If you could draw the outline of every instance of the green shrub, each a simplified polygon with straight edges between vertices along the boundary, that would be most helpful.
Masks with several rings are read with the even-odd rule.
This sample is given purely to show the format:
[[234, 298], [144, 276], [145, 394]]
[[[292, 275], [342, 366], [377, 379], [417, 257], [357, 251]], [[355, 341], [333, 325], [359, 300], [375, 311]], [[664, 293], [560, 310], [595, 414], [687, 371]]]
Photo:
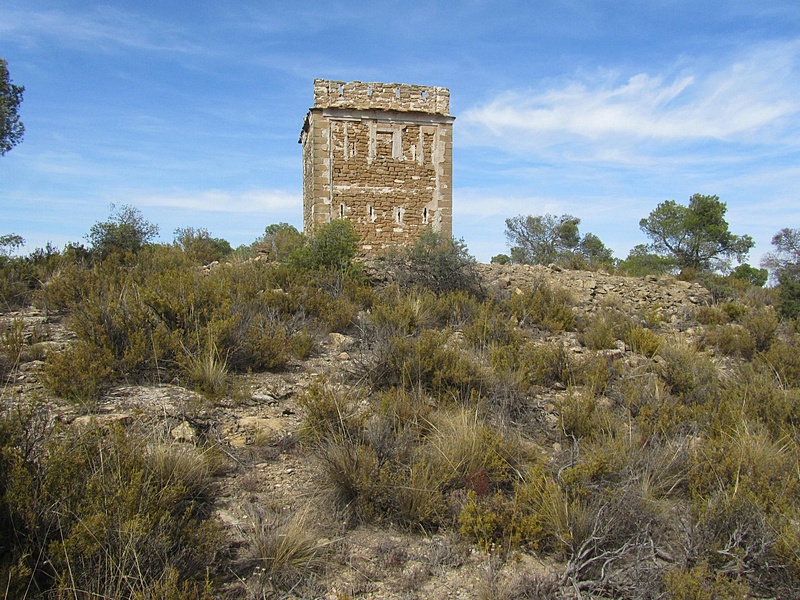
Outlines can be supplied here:
[[484, 302], [478, 309], [471, 322], [463, 328], [464, 339], [477, 349], [484, 350], [498, 346], [518, 346], [521, 341], [521, 335], [514, 326], [513, 319], [502, 311], [501, 307], [491, 302]]
[[41, 289], [55, 272], [68, 262], [68, 258], [60, 253], [48, 243], [46, 247], [35, 250], [25, 257], [13, 257], [5, 255], [2, 250], [2, 239], [10, 236], [0, 236], [0, 310], [14, 310], [32, 303]]
[[310, 270], [321, 269], [343, 274], [350, 272], [355, 268], [352, 260], [358, 255], [358, 235], [348, 219], [336, 219], [317, 228], [307, 245], [296, 248], [290, 253], [288, 260], [290, 265], [299, 270]]
[[265, 233], [252, 244], [253, 248], [260, 254], [264, 256], [269, 260], [282, 262], [287, 260], [296, 249], [302, 247], [305, 241], [303, 235], [293, 226], [287, 223], [269, 224], [265, 229]]
[[234, 330], [229, 333], [229, 338], [222, 337], [229, 352], [230, 360], [237, 370], [243, 370], [247, 368], [260, 369], [271, 369], [282, 366], [288, 361], [291, 351], [291, 340], [279, 315], [267, 313], [256, 313], [252, 315], [245, 315], [243, 319], [237, 322]]
[[[358, 305], [344, 294], [344, 290], [333, 290], [325, 289], [326, 284], [333, 284], [323, 276], [318, 275], [300, 287], [292, 290], [290, 297], [296, 304], [295, 312], [315, 318], [322, 328], [329, 332], [346, 332], [352, 323], [359, 309]], [[331, 287], [346, 286], [349, 278], [345, 276], [341, 278], [340, 282]], [[289, 315], [284, 314], [283, 318]]]
[[105, 257], [114, 252], [122, 254], [127, 253], [136, 253], [155, 239], [159, 231], [158, 226], [147, 221], [137, 208], [127, 205], [123, 205], [118, 208], [114, 204], [110, 205], [111, 212], [108, 221], [95, 223], [86, 237], [92, 247], [92, 251], [96, 253], [101, 257]]
[[790, 340], [781, 340], [773, 343], [768, 350], [759, 357], [759, 361], [764, 364], [776, 374], [782, 386], [796, 388], [800, 388], [800, 336], [794, 334]]
[[593, 395], [585, 395], [577, 393], [571, 391], [556, 404], [559, 412], [561, 430], [565, 435], [575, 438], [591, 437], [609, 420], [598, 407], [597, 398]]
[[756, 348], [755, 343], [747, 329], [735, 323], [731, 323], [708, 330], [703, 337], [703, 343], [715, 348], [721, 355], [741, 357], [748, 360], [753, 358]]
[[461, 289], [438, 295], [433, 308], [433, 313], [437, 322], [442, 326], [454, 328], [463, 328], [473, 321], [477, 314], [481, 311], [482, 305], [475, 296]]
[[513, 496], [511, 497], [500, 491], [484, 497], [479, 497], [474, 491], [470, 490], [467, 497], [467, 502], [459, 515], [459, 530], [462, 535], [484, 551], [510, 550], [523, 545], [535, 549], [542, 530], [539, 516], [528, 509]]
[[746, 581], [720, 573], [711, 572], [707, 564], [703, 563], [689, 567], [683, 568], [676, 567], [671, 569], [665, 574], [664, 581], [665, 589], [669, 598], [676, 600], [737, 600], [750, 597], [750, 589]]
[[210, 597], [205, 569], [221, 545], [221, 531], [212, 517], [214, 497], [211, 474], [202, 452], [182, 446], [155, 444], [114, 426], [108, 433], [96, 428], [56, 431], [33, 427], [32, 419], [10, 421], [7, 414], [0, 426], [0, 470], [4, 470], [1, 519], [2, 533], [0, 572], [6, 590], [38, 590], [49, 597], [68, 597], [78, 590], [90, 597], [126, 598], [145, 597]]
[[[307, 332], [311, 329], [322, 331], [344, 331], [349, 327], [360, 307], [352, 298], [368, 299], [364, 287], [345, 275], [314, 271], [301, 278], [285, 267], [258, 262], [226, 263], [209, 270], [198, 269], [181, 250], [172, 246], [158, 246], [140, 250], [134, 262], [123, 263], [117, 253], [86, 268], [69, 268], [43, 290], [46, 304], [61, 307], [69, 313], [71, 326], [80, 340], [100, 356], [109, 357], [112, 378], [147, 381], [185, 375], [187, 369], [222, 364], [214, 359], [210, 361], [207, 340], [214, 340], [214, 355], [224, 358], [231, 372], [281, 368], [294, 353], [306, 357], [314, 344]], [[197, 385], [203, 377], [190, 375], [189, 379]]]
[[554, 342], [540, 345], [531, 344], [524, 348], [523, 363], [529, 381], [535, 385], [551, 386], [557, 383], [566, 384], [569, 380], [572, 367], [572, 361], [567, 350], [563, 345]]
[[579, 340], [583, 345], [592, 350], [611, 349], [615, 348], [617, 339], [614, 324], [611, 319], [604, 314], [600, 314], [591, 320], [579, 334]]
[[619, 361], [615, 361], [598, 354], [591, 354], [576, 361], [572, 361], [570, 368], [571, 374], [570, 379], [573, 384], [582, 386], [593, 396], [602, 396], [606, 394], [612, 381], [620, 375], [621, 366]]
[[558, 342], [539, 344], [519, 341], [508, 345], [494, 345], [489, 350], [489, 361], [496, 375], [503, 377], [511, 377], [522, 391], [528, 391], [532, 385], [551, 386], [559, 383], [567, 385], [572, 374], [573, 364], [568, 351]]
[[634, 420], [642, 439], [670, 439], [697, 429], [698, 410], [695, 406], [686, 404], [679, 399], [671, 395], [667, 386], [661, 379], [653, 374], [646, 373], [634, 375], [622, 376], [614, 386], [614, 393], [619, 395], [629, 414]]
[[434, 313], [436, 298], [433, 294], [420, 290], [412, 290], [406, 293], [401, 292], [399, 288], [390, 287], [381, 294], [380, 301], [374, 305], [369, 318], [371, 326], [375, 328], [380, 335], [388, 337], [398, 335], [403, 336], [417, 333], [423, 328], [432, 326], [435, 320]]
[[98, 348], [86, 342], [78, 341], [59, 352], [50, 353], [45, 364], [43, 375], [43, 383], [58, 396], [74, 403], [91, 406], [99, 400], [103, 392], [115, 378], [113, 372], [115, 361], [110, 351]]
[[5, 378], [11, 371], [14, 366], [18, 365], [22, 357], [26, 345], [25, 334], [25, 325], [23, 320], [16, 318], [7, 323], [0, 322], [0, 381], [5, 380]]
[[486, 375], [481, 367], [473, 362], [461, 349], [455, 346], [448, 333], [431, 330], [423, 330], [417, 338], [397, 337], [391, 338], [372, 369], [372, 377], [375, 382], [390, 386], [402, 385], [408, 389], [423, 389], [443, 399], [468, 400], [473, 393], [480, 393], [485, 388], [487, 380]]
[[419, 237], [415, 243], [405, 248], [402, 252], [391, 254], [387, 257], [401, 287], [408, 289], [415, 287], [427, 289], [438, 295], [459, 291], [477, 294], [481, 293], [479, 276], [475, 268], [475, 259], [469, 254], [464, 241], [445, 237], [427, 228]]
[[744, 316], [748, 314], [749, 310], [747, 306], [738, 302], [731, 301], [727, 302], [719, 303], [719, 308], [726, 314], [731, 321], [739, 322]]
[[695, 311], [695, 319], [700, 323], [706, 325], [722, 325], [730, 322], [731, 318], [729, 314], [717, 305], [706, 306], [699, 306]]
[[212, 238], [208, 230], [204, 228], [185, 227], [174, 230], [174, 243], [182, 249], [190, 258], [193, 262], [205, 265], [222, 259], [230, 255], [233, 251], [230, 245], [226, 240], [219, 238]]
[[687, 404], [701, 404], [716, 399], [719, 390], [717, 373], [713, 364], [707, 356], [684, 344], [676, 343], [665, 344], [657, 354], [664, 360], [656, 365], [656, 370], [668, 386], [672, 394]]
[[623, 335], [623, 340], [630, 348], [635, 353], [646, 357], [651, 358], [659, 351], [664, 342], [663, 338], [649, 329], [642, 327], [634, 327], [627, 330]]
[[562, 288], [553, 288], [544, 281], [537, 281], [531, 288], [512, 295], [507, 304], [508, 310], [518, 321], [522, 327], [539, 327], [554, 333], [573, 330], [575, 326], [575, 316], [572, 310], [574, 302], [570, 293]]
[[749, 333], [757, 352], [763, 352], [769, 349], [774, 339], [774, 335], [778, 326], [778, 321], [777, 316], [771, 307], [763, 307], [762, 309], [749, 311], [742, 320], [742, 325]]
[[723, 381], [722, 392], [722, 400], [717, 411], [721, 420], [727, 419], [730, 426], [734, 426], [745, 415], [750, 421], [763, 424], [776, 439], [786, 435], [792, 435], [800, 423], [800, 388], [787, 388], [776, 376], [773, 370], [759, 363], [742, 365], [737, 368]]
[[798, 319], [800, 316], [800, 278], [787, 274], [780, 279], [780, 284], [777, 289], [777, 303], [779, 314], [785, 319]]
[[313, 335], [307, 330], [302, 328], [302, 330], [294, 333], [291, 337], [290, 344], [293, 355], [300, 360], [306, 360], [314, 350], [315, 346], [315, 341]]

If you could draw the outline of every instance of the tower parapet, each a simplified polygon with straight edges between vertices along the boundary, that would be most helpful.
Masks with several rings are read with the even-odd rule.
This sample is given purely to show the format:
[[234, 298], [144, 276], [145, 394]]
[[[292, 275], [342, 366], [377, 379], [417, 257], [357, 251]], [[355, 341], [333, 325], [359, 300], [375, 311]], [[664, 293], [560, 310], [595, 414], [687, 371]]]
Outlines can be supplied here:
[[314, 79], [314, 108], [346, 108], [364, 110], [376, 109], [449, 115], [449, 106], [450, 94], [447, 88], [435, 86], [426, 86], [397, 83], [366, 83], [358, 81], [348, 82], [319, 79]]

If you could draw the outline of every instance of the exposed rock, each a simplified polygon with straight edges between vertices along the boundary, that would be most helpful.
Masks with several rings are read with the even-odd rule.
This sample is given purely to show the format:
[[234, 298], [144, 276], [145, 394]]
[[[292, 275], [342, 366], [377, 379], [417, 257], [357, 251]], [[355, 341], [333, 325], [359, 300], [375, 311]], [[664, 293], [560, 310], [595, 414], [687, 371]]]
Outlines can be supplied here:
[[170, 431], [171, 435], [174, 440], [180, 442], [194, 442], [197, 437], [197, 433], [190, 423], [184, 420], [184, 421]]
[[356, 341], [353, 337], [334, 332], [328, 335], [328, 340], [332, 348], [338, 353], [345, 352], [352, 348], [356, 342]]
[[590, 314], [604, 307], [617, 307], [625, 311], [638, 312], [652, 312], [654, 317], [659, 317], [668, 322], [677, 323], [685, 320], [686, 315], [699, 305], [710, 304], [712, 300], [711, 294], [699, 284], [680, 281], [671, 276], [626, 277], [598, 272], [559, 269], [536, 265], [520, 265], [478, 264], [477, 268], [489, 290], [519, 294], [545, 281], [549, 284], [559, 286], [571, 292], [576, 303], [576, 313]]
[[96, 425], [102, 429], [109, 429], [115, 424], [119, 424], [123, 426], [128, 426], [132, 424], [135, 418], [132, 415], [125, 413], [114, 413], [110, 414], [98, 414], [82, 415], [75, 418], [71, 423], [77, 427], [86, 427]]
[[245, 416], [238, 419], [236, 423], [226, 428], [225, 434], [231, 446], [240, 448], [253, 443], [257, 436], [269, 436], [276, 435], [285, 428], [285, 424], [279, 419], [254, 416]]

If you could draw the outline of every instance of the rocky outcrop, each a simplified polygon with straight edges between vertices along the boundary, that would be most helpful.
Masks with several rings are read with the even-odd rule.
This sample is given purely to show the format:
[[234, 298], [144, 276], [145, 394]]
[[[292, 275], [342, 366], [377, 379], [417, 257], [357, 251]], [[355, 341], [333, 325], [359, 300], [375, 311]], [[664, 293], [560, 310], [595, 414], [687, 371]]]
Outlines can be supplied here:
[[585, 314], [590, 314], [602, 308], [613, 307], [629, 312], [639, 313], [658, 312], [663, 320], [670, 322], [682, 320], [698, 306], [711, 303], [711, 293], [699, 284], [678, 280], [671, 276], [626, 277], [591, 271], [565, 270], [554, 266], [479, 264], [477, 268], [489, 290], [513, 293], [517, 289], [524, 290], [544, 282], [561, 287], [571, 292], [576, 303], [576, 309]]

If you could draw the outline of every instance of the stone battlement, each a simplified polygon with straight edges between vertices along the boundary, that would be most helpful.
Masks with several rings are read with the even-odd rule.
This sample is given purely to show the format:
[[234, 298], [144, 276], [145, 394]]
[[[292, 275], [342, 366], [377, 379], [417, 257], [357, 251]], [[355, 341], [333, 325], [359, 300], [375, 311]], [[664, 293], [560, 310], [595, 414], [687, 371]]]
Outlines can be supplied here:
[[362, 82], [358, 81], [347, 82], [330, 80], [314, 79], [314, 108], [335, 108], [365, 110], [390, 110], [406, 112], [417, 112], [444, 115], [448, 115], [450, 94], [447, 88], [435, 86], [425, 86], [397, 83]]

